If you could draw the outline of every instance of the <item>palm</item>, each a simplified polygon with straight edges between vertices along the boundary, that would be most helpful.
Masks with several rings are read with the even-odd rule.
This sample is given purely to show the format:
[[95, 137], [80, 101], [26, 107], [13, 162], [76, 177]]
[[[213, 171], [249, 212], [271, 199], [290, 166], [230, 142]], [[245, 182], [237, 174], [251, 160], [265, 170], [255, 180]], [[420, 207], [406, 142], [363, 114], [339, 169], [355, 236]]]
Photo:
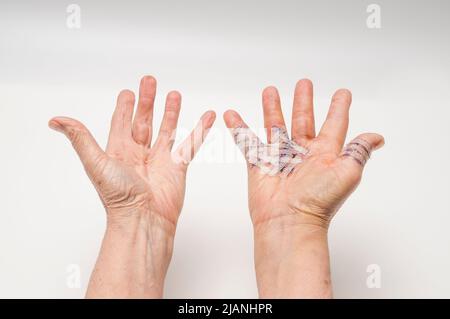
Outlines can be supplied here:
[[123, 153], [112, 153], [107, 150], [102, 164], [96, 166], [91, 175], [98, 178], [101, 182], [98, 190], [106, 207], [111, 208], [117, 208], [144, 204], [149, 206], [150, 210], [175, 223], [182, 208], [184, 195], [186, 170], [184, 166], [174, 163], [171, 157], [171, 153], [163, 150], [159, 152], [155, 149], [146, 149], [140, 145], [134, 144], [122, 147]]
[[[292, 140], [310, 151], [301, 163], [297, 164], [292, 172], [283, 178], [280, 174], [273, 176], [264, 173], [258, 168], [248, 164], [249, 172], [249, 206], [252, 219], [254, 224], [259, 224], [284, 216], [292, 216], [300, 213], [317, 217], [327, 223], [343, 202], [357, 186], [360, 180], [363, 168], [354, 161], [340, 155], [345, 138], [348, 124], [348, 112], [351, 100], [349, 92], [345, 90], [340, 90], [334, 95], [327, 119], [319, 135], [315, 134], [312, 100], [312, 84], [307, 80], [301, 80], [297, 85], [294, 100], [294, 106], [292, 124]], [[277, 127], [285, 127], [278, 92], [273, 88], [268, 88], [263, 93], [263, 105], [266, 128]], [[224, 117], [229, 128], [246, 127], [240, 116], [235, 111], [229, 111]], [[376, 149], [382, 144], [382, 137], [376, 134], [364, 134], [366, 139], [370, 140]]]
[[318, 155], [312, 155], [296, 166], [295, 170], [287, 178], [282, 178], [255, 173], [251, 173], [249, 177], [249, 204], [251, 212], [265, 212], [263, 213], [252, 214], [255, 223], [259, 223], [274, 218], [285, 215], [290, 215], [301, 212], [307, 212], [320, 218], [326, 220], [329, 216], [330, 212], [334, 212], [339, 206], [342, 199], [347, 197], [351, 190], [355, 188], [358, 182], [359, 176], [358, 168], [345, 171], [345, 167], [341, 167], [338, 155], [331, 153], [323, 153]]

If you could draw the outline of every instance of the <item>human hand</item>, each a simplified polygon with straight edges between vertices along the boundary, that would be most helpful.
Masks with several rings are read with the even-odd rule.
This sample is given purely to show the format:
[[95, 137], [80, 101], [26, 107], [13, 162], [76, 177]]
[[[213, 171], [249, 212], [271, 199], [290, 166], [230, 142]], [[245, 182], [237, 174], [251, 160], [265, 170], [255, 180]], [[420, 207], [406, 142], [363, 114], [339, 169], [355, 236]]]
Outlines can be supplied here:
[[[165, 111], [158, 135], [152, 147], [152, 130], [153, 106], [156, 93], [156, 80], [150, 76], [146, 76], [141, 79], [136, 113], [133, 121], [133, 114], [135, 99], [133, 92], [126, 90], [120, 92], [112, 119], [108, 143], [105, 151], [102, 150], [85, 126], [76, 120], [64, 117], [55, 117], [48, 122], [50, 127], [65, 134], [78, 154], [90, 179], [94, 185], [107, 212], [107, 232], [96, 268], [93, 274], [88, 294], [95, 297], [109, 294], [103, 287], [110, 276], [111, 284], [106, 283], [110, 291], [114, 290], [118, 294], [111, 296], [160, 296], [162, 292], [162, 284], [172, 253], [172, 244], [178, 218], [183, 205], [187, 167], [215, 120], [215, 113], [211, 111], [204, 113], [200, 121], [190, 136], [172, 153], [172, 149], [181, 105], [181, 95], [174, 90], [167, 95]], [[141, 261], [145, 268], [139, 278], [127, 278], [128, 282], [134, 280], [139, 283], [140, 292], [123, 289], [122, 285], [126, 285], [120, 277], [120, 273], [129, 277], [138, 256], [128, 256], [125, 250], [134, 251], [125, 245], [137, 242], [136, 237], [144, 239], [141, 246], [135, 253], [146, 256], [147, 260]], [[122, 265], [119, 260], [117, 245], [124, 245], [124, 256], [119, 257], [127, 263]], [[146, 287], [142, 285], [142, 276], [153, 282]], [[146, 254], [146, 249], [151, 250]]]
[[[264, 168], [268, 166], [267, 159], [263, 159], [257, 151], [251, 151], [251, 147], [240, 145], [248, 160], [252, 160], [248, 164], [248, 186], [249, 208], [255, 232], [255, 260], [258, 277], [268, 276], [267, 280], [259, 280], [260, 291], [262, 295], [274, 295], [272, 285], [274, 272], [279, 272], [280, 268], [276, 263], [281, 263], [293, 251], [298, 251], [299, 247], [306, 247], [305, 238], [317, 237], [316, 245], [311, 249], [323, 251], [320, 264], [324, 273], [329, 272], [327, 263], [328, 255], [326, 244], [326, 231], [332, 218], [338, 209], [357, 186], [360, 181], [364, 165], [371, 151], [380, 148], [384, 143], [383, 137], [373, 133], [362, 134], [343, 150], [349, 119], [349, 109], [351, 102], [351, 93], [346, 89], [338, 90], [333, 96], [327, 118], [318, 135], [316, 135], [313, 108], [313, 92], [312, 83], [308, 80], [302, 80], [297, 83], [294, 96], [291, 137], [294, 143], [282, 141], [288, 150], [288, 172], [283, 171], [283, 157], [278, 157], [280, 165], [275, 165], [276, 174], [268, 174]], [[268, 130], [268, 143], [278, 145], [279, 141], [273, 141], [272, 137], [287, 136], [285, 124], [282, 113], [279, 95], [275, 87], [267, 87], [263, 93], [264, 126]], [[224, 115], [225, 123], [233, 132], [237, 129], [248, 128], [236, 111], [227, 111]], [[290, 268], [284, 274], [285, 278], [280, 285], [288, 285], [294, 269]], [[308, 265], [302, 265], [308, 270], [318, 265], [313, 262], [314, 258], [309, 258]], [[322, 296], [329, 295], [329, 287], [325, 287], [315, 295]], [[256, 136], [247, 130], [251, 140], [257, 140]], [[292, 264], [300, 265], [297, 259], [292, 257]], [[263, 144], [259, 141], [253, 144], [263, 148]], [[267, 265], [266, 259], [272, 259], [272, 265]], [[285, 294], [289, 295], [289, 288], [284, 287]], [[280, 148], [279, 154], [286, 152], [285, 148]], [[317, 245], [325, 249], [320, 250]]]
[[[349, 109], [351, 101], [351, 93], [346, 89], [339, 90], [334, 94], [327, 118], [319, 134], [316, 137], [314, 120], [312, 83], [308, 80], [300, 80], [297, 85], [295, 91], [291, 135], [294, 142], [304, 148], [307, 152], [302, 159], [286, 177], [281, 170], [277, 175], [262, 173], [257, 165], [248, 165], [249, 185], [249, 206], [252, 219], [255, 226], [272, 223], [275, 219], [292, 216], [298, 216], [300, 222], [311, 223], [326, 227], [337, 210], [356, 187], [360, 181], [363, 169], [363, 163], [350, 156], [343, 156], [342, 149], [346, 136], [349, 119]], [[286, 128], [281, 109], [280, 99], [276, 88], [269, 87], [264, 90], [263, 95], [264, 125], [266, 129], [276, 128], [268, 133], [268, 143], [274, 143], [271, 138], [277, 128], [282, 130]], [[381, 147], [384, 143], [383, 137], [377, 134], [367, 133], [359, 135], [357, 139], [366, 141], [370, 151]], [[236, 111], [227, 111], [224, 116], [227, 126], [232, 129], [247, 127]]]

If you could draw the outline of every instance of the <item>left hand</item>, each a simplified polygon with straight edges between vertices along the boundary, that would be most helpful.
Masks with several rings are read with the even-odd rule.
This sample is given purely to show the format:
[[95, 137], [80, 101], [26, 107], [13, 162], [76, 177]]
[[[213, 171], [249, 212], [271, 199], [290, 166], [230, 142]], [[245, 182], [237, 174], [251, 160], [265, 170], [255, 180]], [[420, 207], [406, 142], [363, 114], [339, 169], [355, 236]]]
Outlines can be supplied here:
[[[189, 163], [195, 153], [211, 127], [215, 119], [215, 113], [211, 111], [206, 112], [202, 117], [194, 133], [172, 153], [172, 149], [181, 105], [181, 94], [173, 90], [167, 95], [165, 112], [156, 142], [151, 147], [152, 133], [153, 106], [156, 93], [156, 80], [150, 76], [142, 77], [139, 93], [139, 99], [136, 113], [133, 121], [133, 112], [135, 100], [134, 93], [126, 89], [119, 93], [116, 109], [113, 115], [108, 143], [105, 152], [100, 148], [86, 127], [76, 120], [64, 117], [53, 118], [49, 123], [50, 127], [63, 133], [69, 138], [78, 154], [108, 213], [108, 219], [124, 218], [123, 212], [131, 212], [134, 208], [145, 207], [148, 211], [175, 226], [184, 201], [186, 171]], [[193, 136], [200, 137], [200, 141], [193, 142]]]
[[107, 228], [100, 253], [88, 287], [87, 296], [96, 298], [103, 297], [151, 297], [161, 297], [163, 293], [164, 279], [171, 259], [176, 225], [183, 205], [187, 167], [215, 120], [215, 113], [211, 111], [206, 112], [190, 136], [172, 153], [172, 149], [181, 105], [181, 95], [174, 90], [167, 95], [164, 115], [158, 137], [151, 147], [152, 133], [153, 104], [156, 93], [156, 80], [149, 75], [141, 79], [136, 113], [133, 121], [133, 114], [135, 99], [133, 92], [124, 89], [119, 95], [116, 108], [112, 118], [109, 140], [105, 152], [101, 149], [86, 127], [76, 120], [64, 117], [53, 118], [49, 123], [50, 127], [65, 134], [78, 154], [90, 179], [94, 185], [107, 212]]

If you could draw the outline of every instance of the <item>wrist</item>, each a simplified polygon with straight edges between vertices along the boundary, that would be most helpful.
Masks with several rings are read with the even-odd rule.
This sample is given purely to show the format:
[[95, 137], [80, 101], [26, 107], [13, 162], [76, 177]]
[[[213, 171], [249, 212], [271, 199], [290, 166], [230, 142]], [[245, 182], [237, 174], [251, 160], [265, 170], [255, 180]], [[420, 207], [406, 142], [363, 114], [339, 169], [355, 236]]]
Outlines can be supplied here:
[[321, 224], [309, 223], [298, 223], [296, 218], [279, 217], [278, 220], [273, 220], [269, 223], [261, 224], [254, 228], [254, 233], [255, 253], [262, 253], [260, 257], [267, 256], [271, 258], [259, 258], [256, 256], [255, 261], [262, 263], [278, 262], [287, 256], [296, 255], [298, 251], [307, 246], [309, 247], [318, 245], [322, 246], [327, 243], [328, 229]]
[[107, 215], [107, 229], [124, 232], [125, 233], [131, 235], [137, 230], [154, 231], [157, 229], [166, 234], [164, 237], [174, 237], [176, 229], [176, 221], [172, 221], [150, 208], [147, 203], [140, 205], [136, 205], [132, 207], [116, 209], [112, 209], [110, 208], [106, 209]]
[[143, 255], [148, 259], [142, 261], [151, 264], [155, 269], [148, 269], [154, 271], [157, 278], [164, 280], [165, 274], [173, 252], [173, 244], [177, 225], [160, 214], [153, 211], [147, 206], [138, 206], [126, 210], [116, 211], [108, 210], [107, 225], [105, 239], [113, 241], [119, 240], [136, 252], [132, 257], [135, 259], [141, 259]]
[[90, 281], [86, 297], [101, 298], [107, 297], [118, 298], [162, 298], [165, 277], [172, 256], [175, 225], [169, 222], [161, 216], [141, 207], [137, 207], [126, 211], [108, 211], [107, 226], [98, 259]]
[[290, 216], [289, 218], [283, 217], [273, 220], [269, 223], [260, 224], [255, 227], [254, 237], [255, 245], [255, 265], [259, 294], [261, 298], [322, 298], [331, 297], [331, 286], [328, 251], [327, 236], [328, 228], [314, 220], [308, 219], [308, 223], [302, 218]]
[[170, 259], [172, 254], [176, 225], [160, 215], [147, 210], [136, 209], [130, 216], [125, 217], [117, 213], [108, 215], [105, 236], [104, 240], [113, 241], [120, 240], [128, 246], [136, 246], [137, 249], [142, 249], [139, 254], [146, 252], [151, 253], [153, 257], [160, 259]]
[[[329, 214], [317, 214], [303, 211], [299, 212], [285, 214], [280, 212], [277, 216], [264, 219], [265, 218], [252, 218], [255, 236], [261, 236], [268, 233], [290, 233], [294, 234], [297, 233], [308, 232], [313, 229], [315, 229], [327, 232], [329, 227], [330, 221]], [[266, 216], [271, 214], [257, 213], [251, 213], [252, 216]]]

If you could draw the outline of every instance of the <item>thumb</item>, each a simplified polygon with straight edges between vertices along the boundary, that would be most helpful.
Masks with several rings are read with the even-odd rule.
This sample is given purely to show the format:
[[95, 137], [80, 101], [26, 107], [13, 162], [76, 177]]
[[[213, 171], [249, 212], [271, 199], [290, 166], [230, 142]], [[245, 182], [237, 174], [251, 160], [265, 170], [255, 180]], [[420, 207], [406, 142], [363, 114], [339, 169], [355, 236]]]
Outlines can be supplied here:
[[340, 155], [342, 161], [347, 165], [357, 167], [362, 170], [362, 169], [370, 157], [372, 151], [376, 150], [382, 147], [385, 142], [383, 136], [375, 133], [365, 133], [359, 135], [344, 147], [344, 148]]
[[69, 139], [87, 171], [98, 163], [98, 160], [103, 157], [105, 153], [103, 151], [99, 146], [91, 134], [85, 126], [77, 120], [65, 117], [55, 117], [48, 122], [49, 127], [64, 134]]

